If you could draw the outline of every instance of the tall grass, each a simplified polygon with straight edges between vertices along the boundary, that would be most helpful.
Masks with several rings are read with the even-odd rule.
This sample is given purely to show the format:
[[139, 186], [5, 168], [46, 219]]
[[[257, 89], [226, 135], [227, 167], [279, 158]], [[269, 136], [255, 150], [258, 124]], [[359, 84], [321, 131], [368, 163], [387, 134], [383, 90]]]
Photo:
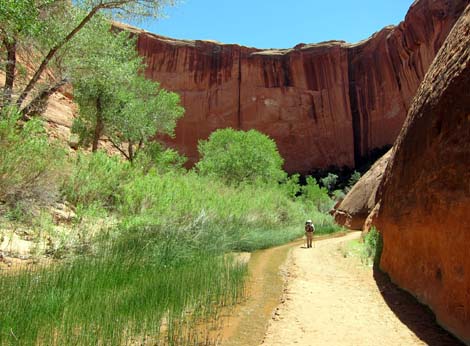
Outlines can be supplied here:
[[86, 240], [88, 246], [78, 246], [81, 256], [71, 256], [53, 265], [15, 272], [0, 276], [0, 345], [195, 345], [210, 335], [209, 329], [216, 324], [222, 307], [236, 303], [243, 297], [246, 265], [238, 262], [230, 254], [237, 251], [252, 251], [286, 243], [303, 235], [303, 224], [306, 219], [313, 219], [319, 235], [339, 230], [329, 215], [319, 211], [317, 196], [321, 196], [323, 206], [327, 197], [320, 188], [298, 199], [284, 187], [277, 184], [255, 183], [229, 186], [219, 181], [181, 170], [155, 170], [131, 165], [101, 153], [92, 155], [78, 155], [62, 188], [64, 196], [77, 207], [77, 215], [109, 214], [116, 220], [115, 225], [100, 232], [84, 232], [82, 224], [76, 239]]
[[175, 345], [196, 344], [198, 339], [206, 335], [198, 333], [196, 326], [202, 321], [212, 322], [223, 306], [236, 303], [243, 295], [243, 281], [247, 270], [244, 265], [221, 253], [207, 249], [180, 248], [169, 246], [175, 239], [165, 239], [166, 235], [156, 232], [146, 231], [133, 233], [125, 232], [102, 248], [99, 256], [76, 258], [68, 263], [0, 276], [2, 314], [0, 328], [0, 345], [123, 345], [132, 344], [132, 340], [140, 340], [138, 344], [162, 344]]

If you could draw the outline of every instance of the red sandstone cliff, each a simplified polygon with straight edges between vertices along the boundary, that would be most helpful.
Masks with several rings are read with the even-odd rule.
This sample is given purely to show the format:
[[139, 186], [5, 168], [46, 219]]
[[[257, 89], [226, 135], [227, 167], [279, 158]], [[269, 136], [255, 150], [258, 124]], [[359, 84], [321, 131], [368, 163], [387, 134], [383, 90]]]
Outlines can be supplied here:
[[387, 27], [366, 41], [353, 45], [335, 41], [312, 45], [302, 44], [287, 50], [263, 50], [206, 41], [178, 41], [138, 30], [138, 50], [145, 58], [148, 65], [145, 75], [162, 83], [163, 87], [179, 93], [186, 111], [185, 117], [178, 123], [175, 139], [166, 141], [188, 156], [191, 162], [197, 161], [197, 142], [218, 128], [230, 127], [244, 129], [258, 129], [275, 139], [286, 162], [285, 169], [290, 172], [307, 172], [312, 169], [330, 166], [353, 166], [361, 161], [372, 149], [393, 143], [403, 123], [407, 110], [419, 84], [445, 38], [469, 0], [419, 0], [413, 4], [404, 22], [395, 27]]
[[378, 193], [380, 204], [375, 224], [383, 235], [384, 247], [380, 267], [388, 273], [395, 282], [418, 297], [423, 302], [431, 307], [440, 323], [470, 345], [470, 130], [470, 4], [444, 44], [420, 87], [411, 107], [403, 129], [394, 147], [392, 157], [385, 171], [383, 181]]

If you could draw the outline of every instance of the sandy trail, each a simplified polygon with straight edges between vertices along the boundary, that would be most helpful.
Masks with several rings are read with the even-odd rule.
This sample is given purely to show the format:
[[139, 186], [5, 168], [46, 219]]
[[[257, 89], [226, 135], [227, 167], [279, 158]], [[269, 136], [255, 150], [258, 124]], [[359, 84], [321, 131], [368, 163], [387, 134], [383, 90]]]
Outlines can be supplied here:
[[361, 233], [355, 232], [343, 237], [317, 241], [314, 249], [307, 249], [297, 244], [293, 248], [288, 264], [287, 284], [285, 294], [270, 323], [262, 345], [266, 346], [297, 345], [301, 346], [320, 345], [358, 345], [362, 346], [367, 345], [458, 345], [459, 343], [436, 325], [431, 314], [425, 308], [418, 304], [407, 294], [399, 290], [382, 274], [373, 272], [371, 268], [364, 267], [357, 258], [344, 258], [338, 249], [341, 243], [358, 238]]

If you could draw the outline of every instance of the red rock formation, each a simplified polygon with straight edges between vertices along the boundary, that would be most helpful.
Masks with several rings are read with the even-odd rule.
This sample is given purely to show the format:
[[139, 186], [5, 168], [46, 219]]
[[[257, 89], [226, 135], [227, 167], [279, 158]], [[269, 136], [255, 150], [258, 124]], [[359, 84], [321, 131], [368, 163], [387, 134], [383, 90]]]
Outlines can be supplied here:
[[444, 44], [421, 85], [409, 111], [407, 119], [393, 150], [392, 158], [387, 167], [379, 193], [381, 201], [376, 224], [383, 235], [384, 247], [380, 266], [397, 284], [414, 294], [434, 311], [440, 323], [470, 345], [470, 128], [470, 4]]
[[307, 172], [313, 168], [322, 168], [330, 166], [353, 166], [361, 161], [372, 149], [393, 143], [403, 123], [406, 112], [419, 84], [438, 50], [456, 20], [469, 0], [419, 0], [414, 3], [404, 21], [396, 27], [387, 27], [367, 40], [354, 45], [336, 41], [312, 45], [301, 44], [289, 50], [261, 50], [206, 41], [186, 41], [169, 39], [138, 30], [138, 49], [148, 65], [145, 75], [162, 83], [164, 87], [181, 94], [187, 115], [178, 123], [175, 140], [165, 140], [188, 156], [191, 162], [197, 161], [197, 141], [206, 138], [215, 129], [229, 127], [244, 129], [256, 128], [274, 138], [285, 161], [285, 169], [290, 172]]
[[335, 208], [333, 215], [337, 223], [350, 229], [357, 230], [363, 230], [365, 222], [369, 215], [376, 205], [376, 196], [378, 188], [382, 180], [382, 177], [385, 170], [390, 159], [392, 151], [390, 149], [384, 156], [377, 161], [363, 177], [358, 181], [347, 195]]

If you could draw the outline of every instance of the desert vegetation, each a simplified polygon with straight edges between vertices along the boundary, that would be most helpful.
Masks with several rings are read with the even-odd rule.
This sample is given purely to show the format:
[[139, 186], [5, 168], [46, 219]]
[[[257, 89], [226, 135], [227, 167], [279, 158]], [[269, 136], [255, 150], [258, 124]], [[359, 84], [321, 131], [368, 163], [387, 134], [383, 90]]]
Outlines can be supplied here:
[[[158, 15], [165, 1], [77, 1], [72, 8], [67, 1], [2, 1], [0, 28], [2, 67], [5, 73], [0, 114], [0, 242], [8, 243], [19, 237], [30, 245], [27, 264], [0, 273], [0, 345], [88, 345], [153, 344], [184, 345], [210, 342], [222, 309], [243, 300], [247, 264], [238, 260], [237, 253], [270, 247], [288, 242], [303, 235], [302, 224], [306, 218], [314, 219], [319, 234], [339, 231], [327, 213], [333, 203], [327, 191], [312, 177], [301, 186], [298, 174], [290, 177], [281, 169], [283, 161], [273, 140], [258, 132], [227, 129], [215, 132], [199, 146], [201, 159], [194, 169], [184, 169], [185, 157], [153, 140], [156, 133], [172, 135], [177, 121], [184, 113], [177, 95], [142, 77], [143, 61], [135, 54], [135, 42], [128, 34], [114, 31], [107, 20], [112, 16]], [[79, 137], [79, 149], [74, 151], [48, 135], [41, 116], [47, 105], [48, 98], [67, 84], [72, 86], [79, 112], [71, 130]], [[114, 151], [102, 151], [102, 142], [111, 143]], [[4, 256], [15, 257], [15, 250], [7, 247]], [[34, 48], [32, 56], [25, 54], [27, 45]]]
[[[303, 234], [302, 221], [308, 217], [315, 219], [319, 233], [330, 233], [339, 229], [324, 211], [332, 204], [326, 192], [312, 180], [302, 188], [284, 174], [281, 181], [241, 179], [235, 184], [213, 174], [184, 169], [180, 164], [184, 161], [175, 152], [161, 149], [143, 150], [134, 162], [101, 151], [68, 155], [60, 144], [48, 139], [39, 120], [33, 120], [19, 128], [15, 122], [19, 113], [4, 116], [0, 123], [6, 135], [2, 136], [2, 148], [14, 148], [16, 162], [30, 162], [17, 173], [9, 159], [1, 160], [3, 205], [2, 231], [8, 237], [7, 229], [18, 228], [37, 244], [36, 258], [39, 264], [1, 275], [2, 295], [0, 302], [3, 311], [0, 335], [1, 344], [76, 344], [87, 345], [102, 342], [117, 344], [144, 339], [170, 344], [194, 343], [208, 335], [203, 328], [215, 323], [222, 307], [242, 300], [246, 265], [237, 261], [233, 253], [269, 247], [288, 242]], [[65, 201], [75, 213], [67, 224], [54, 222], [48, 213], [52, 204]], [[37, 150], [33, 161], [29, 160], [29, 148]], [[55, 260], [44, 265], [44, 256]], [[194, 328], [205, 320], [205, 327]]]
[[383, 241], [382, 236], [378, 230], [374, 227], [372, 227], [369, 232], [359, 239], [358, 240], [354, 240], [341, 244], [339, 248], [338, 248], [341, 253], [343, 257], [355, 257], [359, 258], [364, 265], [369, 266], [377, 266], [379, 265], [383, 247]]

